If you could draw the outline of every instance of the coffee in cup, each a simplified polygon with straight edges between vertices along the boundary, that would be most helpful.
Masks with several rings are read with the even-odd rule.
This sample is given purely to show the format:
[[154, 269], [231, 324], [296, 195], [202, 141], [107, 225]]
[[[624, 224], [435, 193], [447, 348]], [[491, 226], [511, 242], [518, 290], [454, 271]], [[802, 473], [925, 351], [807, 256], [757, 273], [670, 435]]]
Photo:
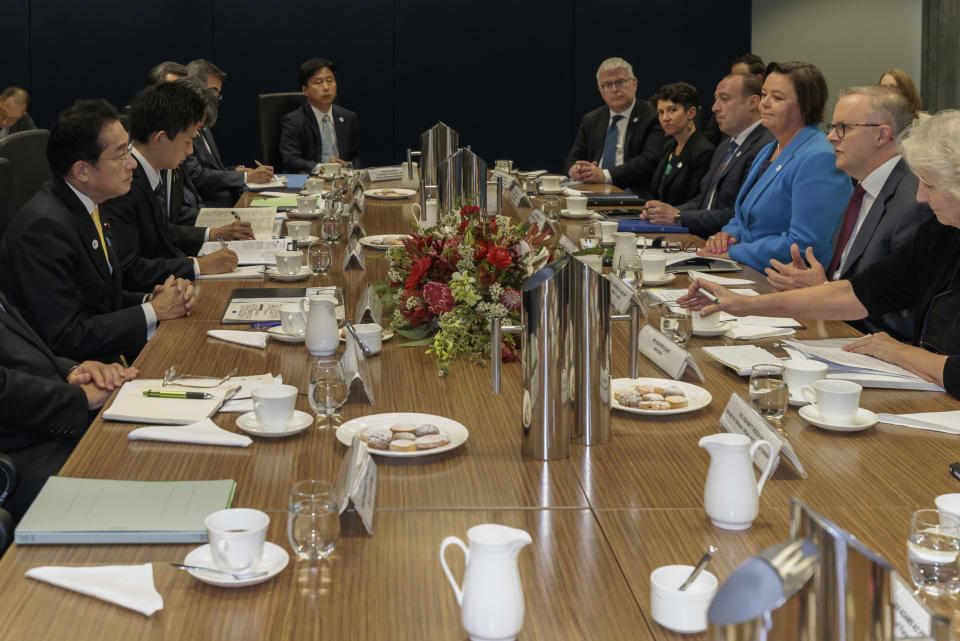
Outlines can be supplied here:
[[585, 213], [587, 209], [588, 199], [586, 196], [566, 196], [566, 208], [570, 213], [579, 214]]
[[262, 555], [267, 530], [270, 520], [268, 515], [258, 510], [243, 508], [231, 508], [217, 511], [207, 516], [204, 522], [207, 534], [213, 565], [219, 569], [232, 572], [245, 572], [251, 570], [258, 562]]
[[856, 383], [842, 380], [824, 379], [815, 382], [812, 386], [806, 385], [801, 388], [801, 394], [805, 400], [816, 405], [822, 417], [825, 421], [842, 424], [848, 424], [852, 422], [857, 414], [862, 387]]
[[310, 234], [311, 224], [309, 221], [287, 221], [287, 232], [292, 239], [298, 241], [302, 241], [307, 240]]
[[276, 268], [278, 273], [290, 275], [298, 274], [301, 270], [304, 264], [304, 258], [303, 253], [297, 250], [286, 250], [275, 253]]
[[305, 334], [306, 325], [307, 319], [306, 314], [301, 308], [299, 304], [287, 304], [280, 307], [281, 328], [284, 333], [294, 336], [301, 336]]
[[659, 254], [644, 254], [641, 258], [644, 279], [656, 281], [663, 279], [665, 275], [666, 261], [666, 257]]

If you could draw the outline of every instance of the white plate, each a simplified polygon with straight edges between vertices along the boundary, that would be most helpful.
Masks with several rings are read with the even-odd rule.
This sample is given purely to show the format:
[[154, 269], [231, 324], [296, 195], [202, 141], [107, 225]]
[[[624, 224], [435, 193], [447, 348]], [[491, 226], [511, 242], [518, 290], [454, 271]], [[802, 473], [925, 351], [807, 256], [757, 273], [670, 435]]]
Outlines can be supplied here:
[[[381, 341], [383, 342], [388, 341], [394, 337], [394, 331], [390, 327], [386, 328], [382, 328], [381, 335]], [[341, 342], [345, 342], [346, 338], [346, 328], [342, 327], [339, 331], [339, 338]]]
[[678, 414], [695, 411], [709, 405], [712, 400], [712, 395], [706, 390], [698, 386], [683, 382], [666, 379], [644, 378], [635, 379], [623, 378], [611, 380], [611, 391], [615, 392], [624, 389], [631, 389], [642, 384], [656, 385], [661, 387], [676, 386], [683, 390], [688, 401], [687, 407], [667, 410], [651, 410], [621, 406], [615, 398], [611, 398], [612, 408], [632, 413], [648, 415], [667, 415]]
[[800, 408], [799, 411], [800, 416], [810, 423], [823, 429], [840, 432], [853, 432], [865, 430], [877, 424], [878, 418], [876, 414], [863, 408], [858, 408], [857, 413], [853, 420], [849, 423], [841, 423], [827, 422], [822, 416], [819, 409], [814, 405], [810, 404]]
[[291, 282], [301, 280], [309, 277], [314, 274], [309, 266], [303, 266], [298, 273], [293, 274], [279, 273], [275, 267], [270, 267], [265, 270], [265, 274], [271, 279], [283, 282]]
[[285, 343], [305, 343], [305, 334], [297, 335], [289, 334], [283, 331], [282, 327], [278, 326], [267, 328], [267, 332], [272, 338]]
[[298, 243], [300, 247], [304, 247], [306, 244], [319, 242], [319, 237], [313, 235], [309, 235], [306, 239], [302, 240], [297, 240], [290, 238], [291, 241]]
[[676, 274], [672, 273], [668, 273], [663, 276], [663, 278], [658, 279], [654, 279], [643, 276], [643, 286], [660, 286], [671, 282], [676, 279]]
[[466, 441], [469, 435], [467, 428], [460, 423], [449, 418], [427, 414], [417, 413], [404, 413], [400, 412], [369, 415], [348, 421], [339, 426], [336, 433], [338, 440], [346, 446], [351, 446], [354, 434], [368, 427], [386, 427], [399, 423], [411, 423], [416, 424], [431, 423], [451, 439], [448, 445], [432, 449], [409, 452], [403, 452], [368, 448], [369, 453], [382, 456], [404, 458], [427, 456], [449, 451], [458, 447]]
[[359, 243], [364, 246], [375, 249], [385, 250], [394, 247], [403, 246], [401, 245], [390, 244], [389, 240], [394, 239], [401, 240], [411, 238], [411, 236], [407, 234], [385, 234], [383, 235], [366, 236], [359, 239]]
[[320, 217], [324, 214], [324, 209], [317, 209], [306, 211], [292, 209], [287, 211], [288, 218], [307, 219], [315, 219]]
[[415, 190], [399, 188], [387, 188], [383, 189], [371, 189], [364, 191], [364, 196], [376, 199], [405, 199], [413, 196], [417, 193]]
[[[261, 558], [251, 570], [268, 572], [264, 576], [243, 580], [239, 580], [227, 575], [199, 570], [186, 570], [189, 574], [199, 581], [215, 586], [232, 588], [250, 586], [265, 582], [276, 576], [285, 569], [289, 562], [289, 555], [284, 548], [271, 542], [266, 541]], [[201, 567], [215, 567], [212, 557], [209, 544], [205, 544], [189, 552], [183, 560], [183, 564]]]
[[322, 190], [315, 192], [308, 191], [305, 187], [297, 193], [301, 196], [316, 196], [323, 197], [327, 196], [331, 191], [323, 189]]
[[718, 326], [714, 328], [698, 328], [694, 327], [693, 331], [693, 335], [703, 337], [714, 337], [722, 335], [726, 331], [733, 325], [735, 321], [726, 321], [718, 324]]
[[574, 219], [582, 219], [591, 218], [595, 216], [597, 213], [591, 210], [586, 210], [582, 212], [574, 212], [564, 209], [560, 211], [560, 216], [565, 218]]
[[314, 417], [305, 412], [295, 410], [293, 418], [284, 431], [265, 431], [257, 420], [254, 412], [252, 411], [241, 414], [236, 420], [237, 426], [246, 433], [257, 436], [268, 438], [280, 438], [294, 435], [305, 430], [314, 423]]

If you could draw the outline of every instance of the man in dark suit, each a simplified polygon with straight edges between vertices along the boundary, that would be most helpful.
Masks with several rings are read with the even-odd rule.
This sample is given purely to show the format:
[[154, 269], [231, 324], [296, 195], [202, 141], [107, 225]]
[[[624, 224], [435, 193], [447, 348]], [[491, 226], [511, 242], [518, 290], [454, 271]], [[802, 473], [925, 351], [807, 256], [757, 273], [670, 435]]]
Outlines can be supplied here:
[[574, 143], [564, 163], [563, 169], [572, 179], [587, 183], [611, 183], [621, 188], [632, 188], [639, 196], [650, 197], [649, 186], [660, 157], [665, 138], [659, 123], [656, 111], [647, 101], [636, 101], [637, 80], [629, 63], [621, 58], [609, 58], [601, 64], [597, 73], [599, 90], [606, 105], [587, 113], [582, 120]]
[[0, 92], [0, 139], [11, 134], [36, 128], [32, 119], [26, 111], [29, 104], [29, 96], [27, 92], [19, 87], [11, 86]]
[[192, 285], [171, 275], [147, 295], [124, 291], [119, 259], [113, 247], [110, 226], [101, 221], [98, 205], [129, 190], [135, 162], [129, 152], [128, 137], [114, 108], [103, 100], [80, 101], [60, 114], [50, 133], [47, 150], [52, 176], [13, 218], [0, 243], [0, 289], [56, 355], [77, 359], [93, 358], [107, 363], [138, 352], [152, 334], [158, 321], [180, 317], [189, 312], [194, 302]]
[[[835, 150], [836, 166], [859, 182], [847, 208], [833, 243], [834, 249], [830, 263], [825, 267], [814, 258], [811, 248], [806, 250], [806, 264], [796, 244], [791, 247], [792, 263], [786, 264], [771, 259], [772, 268], [766, 268], [768, 280], [775, 288], [782, 290], [819, 285], [829, 280], [846, 280], [891, 253], [901, 244], [912, 239], [920, 226], [933, 216], [929, 206], [916, 200], [919, 183], [897, 151], [896, 138], [913, 121], [909, 102], [899, 92], [880, 86], [864, 86], [843, 90], [836, 106], [828, 137]], [[877, 318], [869, 317], [852, 324], [868, 333], [885, 331], [899, 339], [908, 339], [914, 335], [914, 319], [911, 311]]]
[[716, 88], [713, 109], [720, 129], [727, 136], [715, 150], [706, 174], [701, 181], [699, 192], [690, 200], [676, 206], [657, 200], [647, 201], [643, 216], [652, 223], [662, 225], [683, 225], [692, 233], [705, 238], [717, 232], [733, 217], [735, 200], [754, 158], [761, 148], [773, 140], [773, 136], [760, 124], [759, 105], [762, 84], [754, 75], [733, 73], [721, 79]]
[[358, 118], [355, 113], [333, 103], [337, 96], [336, 67], [332, 62], [318, 57], [302, 63], [299, 72], [299, 83], [308, 101], [300, 108], [282, 117], [279, 147], [284, 170], [291, 173], [318, 173], [319, 163], [349, 161], [356, 167], [360, 167]]
[[256, 168], [236, 167], [230, 170], [223, 162], [212, 131], [218, 117], [219, 102], [223, 99], [222, 87], [227, 75], [211, 61], [198, 59], [187, 64], [188, 79], [192, 79], [205, 89], [203, 93], [206, 105], [206, 117], [193, 142], [193, 153], [188, 155], [184, 163], [185, 174], [197, 190], [204, 204], [213, 207], [230, 207], [235, 203], [247, 184], [269, 182], [273, 177], [273, 167], [262, 165]]
[[188, 258], [186, 254], [196, 255], [205, 239], [223, 238], [227, 240], [253, 237], [249, 223], [233, 223], [227, 226], [210, 229], [171, 223], [171, 215], [176, 219], [182, 200], [182, 184], [174, 171], [189, 152], [198, 124], [203, 121], [205, 106], [198, 92], [178, 80], [145, 89], [132, 101], [129, 112], [129, 128], [133, 143], [132, 154], [137, 161], [130, 191], [103, 203], [101, 210], [111, 224], [127, 287], [141, 287], [171, 273], [182, 278], [194, 278], [202, 274], [225, 273], [236, 267], [238, 259], [233, 251], [222, 249], [201, 258]]
[[77, 363], [69, 359], [57, 357], [16, 311], [7, 298], [0, 292], [0, 452], [12, 457], [18, 468], [19, 484], [4, 506], [18, 521], [48, 477], [57, 472], [87, 428], [92, 411], [101, 407], [115, 388], [138, 375], [137, 369], [90, 361]]

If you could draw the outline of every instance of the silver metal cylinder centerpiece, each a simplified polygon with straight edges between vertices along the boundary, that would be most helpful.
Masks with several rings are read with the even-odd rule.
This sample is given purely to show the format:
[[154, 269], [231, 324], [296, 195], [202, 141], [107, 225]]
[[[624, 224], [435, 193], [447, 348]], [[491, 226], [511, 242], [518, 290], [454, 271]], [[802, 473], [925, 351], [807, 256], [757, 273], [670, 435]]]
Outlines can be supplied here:
[[569, 267], [571, 296], [570, 305], [572, 354], [575, 365], [571, 382], [571, 400], [574, 407], [575, 419], [571, 438], [584, 445], [602, 445], [610, 440], [612, 337], [611, 333], [610, 304], [610, 281], [583, 261], [572, 259]]

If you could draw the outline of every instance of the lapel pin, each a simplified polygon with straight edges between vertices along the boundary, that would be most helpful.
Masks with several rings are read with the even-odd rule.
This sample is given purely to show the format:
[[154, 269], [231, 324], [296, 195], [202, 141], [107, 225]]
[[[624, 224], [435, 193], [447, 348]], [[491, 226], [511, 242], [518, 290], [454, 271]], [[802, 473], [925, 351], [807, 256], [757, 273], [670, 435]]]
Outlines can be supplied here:
[[634, 117], [632, 120], [633, 123], [638, 122], [639, 118], [638, 117]]
[[345, 121], [345, 119], [341, 116], [340, 115], [339, 120], [341, 123]]
[[740, 157], [742, 153], [741, 151], [737, 151], [735, 154], [736, 157]]
[[683, 163], [681, 162], [680, 161], [677, 165], [678, 170], [679, 169], [683, 167]]
[[775, 169], [775, 171], [780, 171], [782, 167], [782, 165], [778, 165]]
[[93, 250], [97, 250], [99, 247], [99, 243], [97, 239], [93, 239], [91, 245]]

